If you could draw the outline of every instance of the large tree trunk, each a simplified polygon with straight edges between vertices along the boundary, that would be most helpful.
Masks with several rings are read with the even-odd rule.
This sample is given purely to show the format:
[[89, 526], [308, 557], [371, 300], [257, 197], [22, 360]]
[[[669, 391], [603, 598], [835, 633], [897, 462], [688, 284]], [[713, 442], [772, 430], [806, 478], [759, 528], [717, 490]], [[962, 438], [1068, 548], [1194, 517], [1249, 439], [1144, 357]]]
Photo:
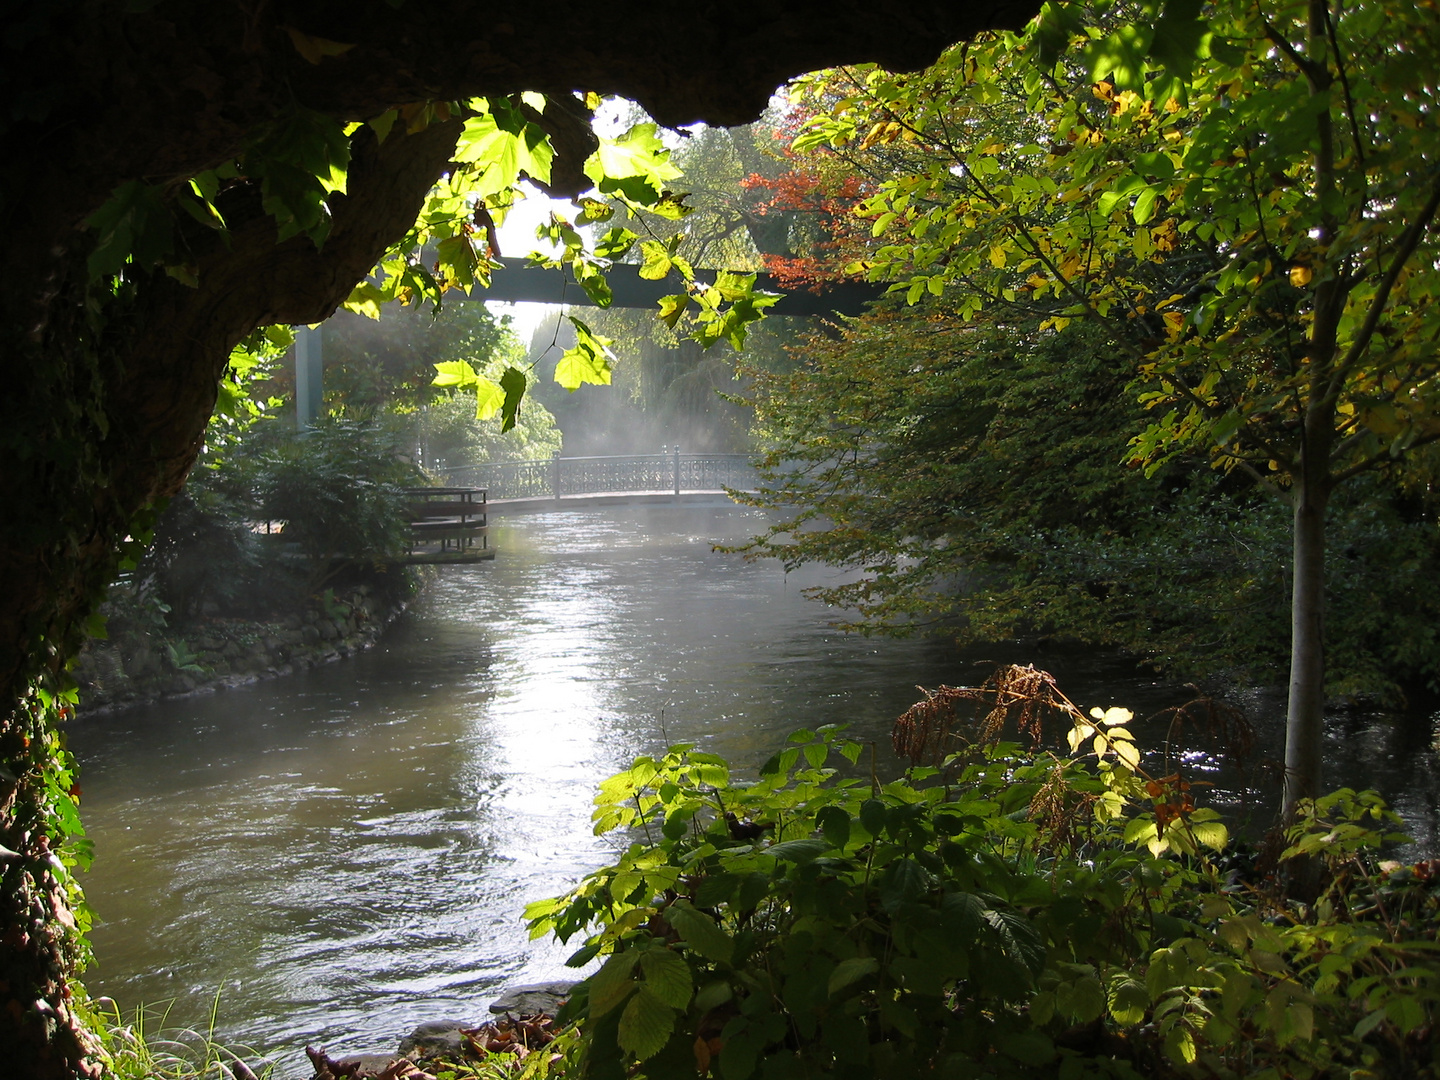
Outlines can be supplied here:
[[[258, 324], [317, 321], [332, 312], [388, 245], [412, 224], [430, 187], [453, 153], [461, 124], [452, 121], [409, 136], [394, 134], [382, 147], [371, 140], [356, 147], [348, 195], [334, 199], [332, 232], [322, 252], [303, 237], [277, 244], [273, 222], [240, 206], [229, 207], [233, 235], [200, 258], [201, 284], [192, 289], [157, 274], [130, 307], [121, 326], [89, 343], [69, 321], [55, 321], [45, 339], [28, 350], [36, 365], [49, 364], [64, 386], [82, 386], [93, 398], [93, 408], [63, 413], [64, 424], [29, 424], [24, 410], [44, 408], [33, 387], [6, 400], [5, 425], [36, 440], [27, 458], [13, 459], [0, 485], [11, 507], [47, 507], [50, 515], [29, 525], [30, 547], [10, 546], [0, 564], [0, 588], [11, 597], [37, 593], [49, 604], [2, 608], [10, 633], [36, 635], [51, 668], [74, 650], [76, 613], [83, 612], [113, 572], [119, 540], [139, 509], [178, 488], [198, 452], [226, 357], [236, 342]], [[68, 976], [78, 953], [64, 889], [50, 864], [53, 837], [47, 834], [45, 775], [54, 717], [29, 697], [0, 719], [0, 844], [18, 854], [4, 866], [0, 906], [0, 948], [0, 1043], [26, 1064], [18, 1074], [39, 1079], [88, 1075], [87, 1043], [69, 1008]]]
[[[664, 11], [557, 1], [520, 10], [477, 0], [411, 0], [399, 5], [312, 0], [240, 0], [218, 3], [45, 0], [0, 16], [0, 133], [7, 151], [0, 173], [0, 226], [6, 258], [0, 273], [0, 352], [6, 377], [0, 407], [0, 843], [0, 963], [0, 1038], [5, 1074], [47, 1080], [93, 1075], [89, 1044], [68, 1006], [76, 952], [63, 888], [50, 870], [43, 771], [54, 758], [54, 713], [35, 707], [26, 685], [60, 668], [78, 645], [79, 628], [116, 568], [117, 546], [156, 500], [177, 492], [197, 454], [229, 349], [256, 325], [318, 321], [334, 310], [386, 246], [404, 234], [426, 190], [443, 171], [457, 136], [453, 123], [356, 147], [348, 194], [334, 199], [334, 226], [322, 252], [302, 237], [278, 244], [273, 227], [243, 191], [225, 209], [233, 234], [228, 246], [205, 234], [188, 238], [201, 284], [193, 290], [159, 274], [143, 277], [113, 296], [95, 292], [86, 278], [87, 217], [127, 180], [166, 183], [233, 158], [253, 135], [296, 103], [346, 120], [374, 117], [392, 105], [534, 89], [563, 93], [579, 87], [637, 97], [663, 122], [743, 122], [757, 115], [778, 83], [791, 74], [831, 64], [874, 59], [899, 69], [924, 66], [945, 46], [988, 26], [1017, 26], [1036, 11], [1039, 0], [896, 0], [880, 18], [869, 0], [783, 0], [761, 7], [690, 5]], [[313, 65], [298, 54], [292, 33], [352, 46]], [[612, 25], [628, 18], [652, 38], [641, 52]]]

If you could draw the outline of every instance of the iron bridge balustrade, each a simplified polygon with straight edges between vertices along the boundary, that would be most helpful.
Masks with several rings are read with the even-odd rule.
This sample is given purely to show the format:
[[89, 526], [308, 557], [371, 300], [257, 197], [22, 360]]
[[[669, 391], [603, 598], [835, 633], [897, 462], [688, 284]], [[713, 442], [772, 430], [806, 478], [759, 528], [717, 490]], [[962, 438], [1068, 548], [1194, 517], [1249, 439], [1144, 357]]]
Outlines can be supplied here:
[[728, 488], [744, 490], [753, 488], [756, 474], [752, 457], [744, 454], [689, 454], [669, 452], [656, 454], [576, 457], [489, 463], [452, 469], [446, 482], [484, 488], [490, 500], [568, 497], [595, 494], [652, 492], [713, 491]]
[[460, 483], [485, 488], [489, 499], [542, 498], [553, 496], [553, 468], [550, 460], [526, 460], [485, 464], [454, 469], [449, 472], [447, 483]]

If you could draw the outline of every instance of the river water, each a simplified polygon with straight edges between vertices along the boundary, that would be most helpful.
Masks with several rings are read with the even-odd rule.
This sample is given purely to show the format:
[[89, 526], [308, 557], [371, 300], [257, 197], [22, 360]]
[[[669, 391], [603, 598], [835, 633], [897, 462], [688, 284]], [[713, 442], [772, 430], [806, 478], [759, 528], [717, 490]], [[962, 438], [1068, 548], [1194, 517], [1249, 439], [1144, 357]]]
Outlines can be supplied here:
[[[783, 573], [773, 562], [749, 563], [710, 547], [760, 530], [762, 519], [745, 508], [652, 507], [568, 512], [500, 520], [491, 533], [500, 556], [492, 563], [444, 569], [373, 650], [309, 673], [77, 722], [69, 737], [83, 768], [84, 814], [98, 857], [83, 883], [101, 921], [92, 934], [99, 963], [84, 978], [92, 993], [113, 995], [124, 1007], [174, 1000], [171, 1023], [199, 1023], [217, 994], [220, 1037], [276, 1053], [283, 1075], [310, 1075], [299, 1049], [308, 1043], [337, 1052], [387, 1051], [418, 1022], [451, 1018], [479, 1023], [491, 998], [506, 985], [566, 976], [564, 947], [528, 939], [519, 915], [526, 902], [558, 894], [614, 853], [611, 843], [589, 831], [590, 799], [598, 781], [671, 742], [695, 742], [753, 768], [795, 729], [839, 721], [878, 745], [886, 769], [889, 726], [925, 686], [979, 681], [990, 670], [980, 662], [1034, 662], [1053, 671], [1081, 706], [1123, 704], [1142, 715], [1190, 696], [1112, 655], [1010, 645], [961, 654], [945, 642], [868, 639], [833, 630], [836, 614], [799, 595], [828, 572]], [[1379, 787], [1398, 802], [1426, 852], [1436, 849], [1440, 765], [1434, 721], [1400, 724], [1340, 717], [1330, 726], [1336, 782]], [[1279, 718], [1272, 697], [1251, 701], [1263, 745], [1277, 746]]]

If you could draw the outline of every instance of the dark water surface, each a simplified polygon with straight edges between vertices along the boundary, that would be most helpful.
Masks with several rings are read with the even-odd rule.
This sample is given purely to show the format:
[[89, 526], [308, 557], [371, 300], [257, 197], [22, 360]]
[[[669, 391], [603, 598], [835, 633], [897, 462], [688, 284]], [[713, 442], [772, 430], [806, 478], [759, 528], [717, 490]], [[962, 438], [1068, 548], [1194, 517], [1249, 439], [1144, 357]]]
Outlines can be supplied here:
[[[915, 686], [979, 681], [978, 660], [1033, 662], [1051, 669], [1080, 706], [1123, 704], [1143, 715], [1189, 696], [1112, 655], [996, 648], [963, 655], [944, 642], [869, 640], [832, 630], [835, 613], [800, 597], [800, 589], [824, 578], [712, 552], [710, 544], [758, 532], [760, 519], [744, 509], [631, 508], [506, 519], [493, 532], [495, 563], [445, 569], [372, 651], [314, 672], [77, 723], [70, 742], [83, 764], [84, 814], [98, 856], [84, 886], [102, 921], [92, 934], [99, 962], [84, 981], [129, 1006], [175, 999], [172, 1022], [197, 1023], [218, 991], [221, 1037], [274, 1051], [291, 1075], [309, 1075], [299, 1049], [307, 1043], [345, 1052], [388, 1050], [419, 1021], [448, 1018], [477, 1022], [504, 985], [566, 975], [564, 947], [529, 941], [519, 916], [525, 903], [559, 893], [612, 855], [612, 845], [589, 830], [590, 799], [598, 781], [668, 742], [693, 741], [751, 767], [768, 757], [791, 730], [839, 721], [885, 748], [892, 719], [918, 697]], [[1381, 787], [1404, 810], [1424, 849], [1436, 850], [1439, 761], [1435, 725], [1341, 719], [1332, 723], [1332, 782]], [[1273, 699], [1253, 701], [1263, 741], [1277, 746], [1280, 725]]]

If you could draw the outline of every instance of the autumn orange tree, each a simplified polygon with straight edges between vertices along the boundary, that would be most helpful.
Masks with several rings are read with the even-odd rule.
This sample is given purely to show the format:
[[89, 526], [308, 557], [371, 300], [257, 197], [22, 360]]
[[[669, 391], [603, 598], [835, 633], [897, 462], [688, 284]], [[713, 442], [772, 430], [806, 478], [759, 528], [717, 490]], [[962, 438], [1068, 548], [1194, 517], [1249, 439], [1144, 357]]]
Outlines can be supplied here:
[[[1153, 470], [1180, 452], [1204, 452], [1219, 469], [1242, 473], [1289, 505], [1293, 518], [1290, 690], [1287, 729], [1285, 806], [1320, 793], [1324, 674], [1322, 639], [1327, 511], [1335, 488], [1365, 471], [1400, 467], [1410, 451], [1440, 437], [1435, 352], [1440, 326], [1435, 218], [1440, 202], [1440, 132], [1433, 123], [1440, 66], [1440, 23], [1434, 3], [1173, 2], [1113, 8], [1102, 20], [1078, 4], [1050, 4], [1027, 34], [954, 49], [922, 76], [899, 76], [874, 68], [845, 69], [852, 91], [810, 122], [798, 144], [838, 148], [889, 142], [942, 149], [950, 164], [888, 177], [858, 211], [871, 221], [876, 247], [856, 266], [912, 300], [950, 293], [965, 316], [1021, 303], [1046, 311], [1050, 329], [1083, 317], [1102, 323], [1133, 361], [1155, 420], [1133, 444], [1133, 462]], [[1026, 117], [999, 134], [986, 118], [1006, 89], [1025, 95]]]

